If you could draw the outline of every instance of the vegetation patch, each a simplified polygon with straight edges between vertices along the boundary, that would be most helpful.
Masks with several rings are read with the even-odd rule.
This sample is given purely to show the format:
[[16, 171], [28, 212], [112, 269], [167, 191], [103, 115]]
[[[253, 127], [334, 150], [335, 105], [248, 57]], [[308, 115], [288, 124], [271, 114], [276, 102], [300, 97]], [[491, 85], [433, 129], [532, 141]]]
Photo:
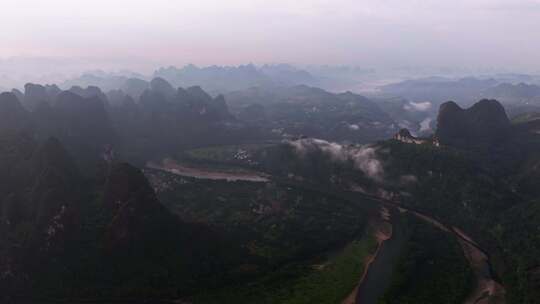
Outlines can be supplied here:
[[412, 216], [406, 216], [404, 219], [411, 230], [411, 236], [404, 249], [395, 268], [391, 285], [380, 300], [378, 304], [392, 304], [397, 303], [401, 304], [444, 303], [452, 304], [457, 303], [462, 303], [469, 294], [474, 286], [474, 274], [462, 252], [460, 245], [454, 236], [439, 229]]
[[324, 260], [316, 264], [295, 264], [286, 266], [271, 274], [251, 284], [226, 288], [215, 293], [196, 297], [194, 303], [263, 303], [306, 304], [311, 303], [332, 304], [339, 303], [345, 299], [350, 292], [354, 289], [364, 270], [367, 257], [376, 250], [377, 244], [373, 236], [367, 235], [362, 238], [352, 242], [336, 253], [330, 255]]

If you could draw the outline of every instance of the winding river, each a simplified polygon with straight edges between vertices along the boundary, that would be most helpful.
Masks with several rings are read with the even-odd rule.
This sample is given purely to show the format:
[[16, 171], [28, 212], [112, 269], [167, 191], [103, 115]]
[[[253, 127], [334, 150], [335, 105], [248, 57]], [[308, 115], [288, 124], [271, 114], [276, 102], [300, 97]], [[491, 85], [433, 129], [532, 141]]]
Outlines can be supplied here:
[[390, 214], [389, 222], [392, 226], [392, 232], [390, 238], [381, 242], [373, 261], [369, 265], [363, 278], [357, 290], [356, 299], [356, 303], [376, 303], [379, 298], [389, 286], [393, 273], [394, 268], [396, 265], [403, 246], [406, 242], [408, 238], [408, 233], [406, 228], [400, 223], [397, 208], [386, 208]]
[[356, 304], [368, 304], [377, 303], [377, 299], [382, 295], [390, 283], [393, 269], [401, 251], [402, 246], [408, 239], [407, 227], [402, 227], [397, 217], [402, 213], [407, 212], [443, 231], [453, 234], [457, 239], [461, 245], [464, 255], [468, 261], [476, 277], [476, 287], [466, 299], [464, 304], [485, 304], [489, 303], [504, 304], [505, 302], [504, 296], [505, 290], [503, 286], [494, 279], [488, 254], [471, 238], [458, 228], [445, 225], [437, 220], [425, 214], [405, 208], [394, 202], [384, 200], [376, 198], [375, 200], [392, 211], [390, 221], [393, 227], [393, 232], [391, 238], [383, 242], [380, 246], [374, 259], [368, 266], [366, 274], [359, 283], [356, 300]]
[[[407, 241], [410, 235], [408, 230], [399, 219], [402, 213], [409, 213], [441, 230], [454, 235], [461, 245], [464, 255], [468, 261], [476, 277], [476, 286], [472, 293], [468, 296], [464, 304], [485, 304], [489, 303], [504, 304], [505, 288], [494, 279], [488, 253], [471, 238], [458, 228], [446, 225], [426, 214], [403, 207], [398, 203], [367, 194], [357, 192], [353, 195], [360, 195], [379, 204], [386, 214], [382, 220], [391, 226], [391, 231], [389, 235], [381, 239], [379, 234], [379, 246], [374, 256], [368, 261], [367, 268], [361, 278], [357, 287], [343, 303], [369, 304], [376, 303], [378, 298], [382, 295], [391, 282], [393, 271], [403, 246]], [[184, 166], [171, 159], [165, 159], [160, 164], [148, 163], [147, 167], [170, 172], [177, 175], [202, 179], [260, 182], [265, 183], [270, 180], [270, 176], [261, 173], [243, 170], [239, 171], [227, 172]]]
[[246, 170], [242, 170], [238, 169], [233, 171], [215, 170], [181, 164], [172, 159], [165, 158], [160, 163], [152, 162], [148, 162], [146, 165], [147, 168], [155, 169], [165, 171], [177, 175], [199, 179], [218, 180], [229, 181], [227, 182], [243, 181], [261, 183], [265, 183], [269, 181], [269, 177], [263, 173]]

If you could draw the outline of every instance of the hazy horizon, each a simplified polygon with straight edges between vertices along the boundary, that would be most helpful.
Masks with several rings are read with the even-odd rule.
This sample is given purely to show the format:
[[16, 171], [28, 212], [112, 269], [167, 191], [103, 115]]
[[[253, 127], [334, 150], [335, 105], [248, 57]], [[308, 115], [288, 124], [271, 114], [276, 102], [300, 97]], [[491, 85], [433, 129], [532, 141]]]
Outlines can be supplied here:
[[0, 67], [0, 303], [74, 303], [307, 304], [446, 303], [540, 304], [540, 39], [540, 0], [8, 0], [1, 0]]
[[162, 66], [192, 64], [203, 65], [236, 65], [252, 62], [256, 64], [289, 62], [301, 65], [311, 64], [356, 65], [368, 68], [384, 68], [400, 66], [490, 68], [519, 72], [540, 72], [540, 41], [530, 38], [530, 32], [540, 28], [540, 0], [410, 1], [341, 0], [333, 1], [284, 1], [236, 0], [230, 1], [202, 0], [198, 2], [157, 0], [151, 2], [118, 0], [113, 2], [101, 0], [85, 3], [62, 0], [6, 0], [1, 7], [4, 11], [3, 24], [5, 29], [1, 34], [0, 62], [10, 58], [44, 58], [96, 68], [147, 71]]

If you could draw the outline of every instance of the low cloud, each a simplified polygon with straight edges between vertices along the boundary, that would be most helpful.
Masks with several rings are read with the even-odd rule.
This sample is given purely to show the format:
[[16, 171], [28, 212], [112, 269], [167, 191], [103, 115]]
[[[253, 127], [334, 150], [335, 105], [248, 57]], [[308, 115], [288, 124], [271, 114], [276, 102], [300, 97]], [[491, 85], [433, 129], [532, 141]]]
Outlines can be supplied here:
[[414, 175], [402, 175], [401, 177], [400, 175], [399, 181], [400, 185], [410, 185], [418, 182], [418, 178]]
[[292, 146], [298, 154], [302, 156], [308, 153], [319, 150], [328, 155], [334, 161], [341, 162], [352, 161], [356, 169], [360, 170], [367, 176], [376, 181], [383, 181], [384, 171], [381, 161], [377, 158], [377, 147], [371, 145], [353, 146], [344, 146], [344, 145], [319, 139], [313, 139], [309, 138], [287, 142]]
[[428, 117], [429, 118], [425, 118], [421, 123], [420, 121], [420, 132], [424, 132], [431, 131], [431, 126], [432, 118]]
[[420, 112], [424, 112], [429, 110], [432, 106], [432, 103], [428, 101], [424, 102], [410, 102], [403, 106], [404, 109], [408, 111]]

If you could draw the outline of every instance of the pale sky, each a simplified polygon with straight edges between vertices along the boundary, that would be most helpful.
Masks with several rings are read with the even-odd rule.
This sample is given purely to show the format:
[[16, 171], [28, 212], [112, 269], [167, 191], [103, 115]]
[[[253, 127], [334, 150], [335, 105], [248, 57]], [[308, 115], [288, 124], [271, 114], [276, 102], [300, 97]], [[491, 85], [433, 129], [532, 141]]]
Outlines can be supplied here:
[[0, 58], [19, 57], [48, 57], [83, 58], [100, 62], [123, 62], [126, 66], [143, 62], [155, 64], [226, 64], [286, 62], [304, 64], [352, 64], [372, 67], [409, 65], [432, 66], [491, 66], [540, 71], [540, 0], [255, 0], [88, 0], [1, 0], [0, 35]]

